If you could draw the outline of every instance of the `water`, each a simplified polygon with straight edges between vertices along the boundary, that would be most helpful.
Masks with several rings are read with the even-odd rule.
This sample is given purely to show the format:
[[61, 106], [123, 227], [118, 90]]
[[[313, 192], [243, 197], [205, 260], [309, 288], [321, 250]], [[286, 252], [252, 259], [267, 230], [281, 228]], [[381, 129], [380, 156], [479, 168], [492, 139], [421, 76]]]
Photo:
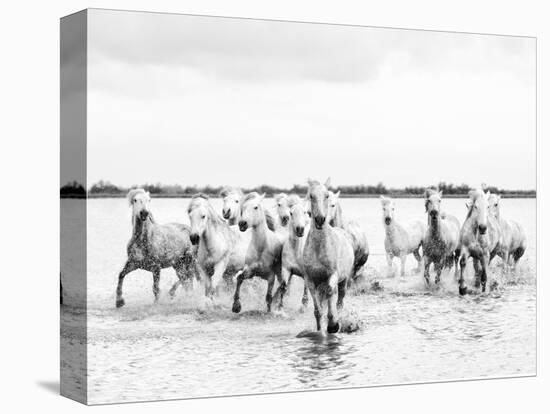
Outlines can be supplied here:
[[[130, 211], [124, 199], [96, 199], [88, 201], [88, 394], [90, 403], [144, 400], [374, 385], [445, 380], [527, 375], [536, 374], [536, 302], [535, 199], [503, 199], [501, 214], [522, 224], [526, 232], [529, 246], [515, 275], [503, 276], [495, 259], [489, 278], [498, 281], [498, 288], [488, 294], [459, 297], [454, 276], [444, 272], [441, 288], [427, 289], [420, 274], [414, 272], [415, 260], [410, 256], [406, 278], [387, 276], [384, 252], [380, 202], [376, 199], [342, 199], [345, 216], [359, 222], [367, 233], [372, 253], [365, 272], [365, 292], [347, 295], [343, 319], [360, 323], [361, 329], [357, 332], [326, 337], [310, 336], [297, 338], [297, 334], [315, 327], [311, 304], [304, 314], [299, 311], [303, 282], [296, 279], [284, 312], [266, 315], [264, 301], [266, 282], [259, 280], [244, 283], [241, 298], [243, 310], [238, 316], [231, 312], [231, 292], [222, 292], [214, 306], [204, 300], [202, 290], [186, 293], [180, 290], [174, 302], [168, 299], [167, 292], [176, 278], [172, 269], [163, 270], [161, 276], [162, 297], [159, 304], [153, 305], [151, 273], [136, 271], [126, 277], [124, 286], [125, 308], [114, 308], [117, 276], [126, 258], [125, 247], [131, 232]], [[151, 208], [159, 222], [186, 221], [186, 199], [154, 199]], [[401, 199], [396, 201], [397, 219], [404, 221], [425, 218], [421, 199]], [[465, 215], [464, 199], [444, 199], [444, 209], [462, 219]], [[68, 306], [62, 316], [69, 322], [76, 311], [70, 304], [75, 293], [66, 277], [64, 283]], [[70, 204], [83, 201], [62, 200], [62, 208], [70, 209]], [[369, 289], [373, 281], [379, 281], [382, 290]], [[69, 338], [72, 331], [67, 327], [62, 333]], [[219, 209], [220, 201], [214, 200], [215, 207]], [[468, 283], [472, 285], [470, 268]]]

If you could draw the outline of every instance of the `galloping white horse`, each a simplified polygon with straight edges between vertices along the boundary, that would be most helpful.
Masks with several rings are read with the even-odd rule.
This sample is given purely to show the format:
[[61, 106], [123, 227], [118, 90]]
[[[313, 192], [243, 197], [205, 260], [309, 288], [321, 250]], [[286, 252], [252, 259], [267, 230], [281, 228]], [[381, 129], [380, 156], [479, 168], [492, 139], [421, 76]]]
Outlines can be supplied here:
[[290, 215], [289, 196], [283, 193], [281, 193], [275, 196], [276, 210], [279, 221], [279, 225], [282, 227], [287, 227], [290, 220]]
[[127, 274], [139, 268], [153, 273], [153, 291], [156, 303], [160, 293], [159, 285], [161, 268], [173, 267], [179, 279], [169, 293], [173, 296], [178, 285], [184, 283], [190, 279], [194, 282], [196, 277], [195, 262], [195, 250], [191, 245], [189, 238], [190, 230], [188, 226], [184, 224], [172, 223], [163, 225], [156, 223], [149, 208], [150, 198], [149, 193], [142, 189], [129, 190], [127, 198], [129, 204], [132, 208], [132, 216], [133, 232], [127, 247], [127, 260], [119, 275], [116, 291], [116, 307], [122, 307], [125, 303], [122, 292], [124, 279]]
[[486, 288], [488, 266], [490, 261], [499, 249], [498, 245], [500, 238], [500, 227], [496, 218], [489, 213], [489, 207], [488, 198], [491, 193], [485, 193], [481, 189], [470, 191], [470, 198], [467, 203], [468, 213], [460, 234], [460, 240], [461, 246], [460, 257], [459, 293], [463, 296], [467, 291], [464, 280], [464, 271], [469, 257], [472, 257], [475, 273], [475, 286], [479, 287], [480, 283], [484, 293]]
[[401, 263], [401, 276], [405, 276], [405, 271], [406, 259], [408, 254], [413, 254], [418, 263], [417, 271], [422, 270], [422, 259], [419, 252], [423, 242], [426, 232], [426, 225], [419, 221], [409, 224], [405, 226], [395, 220], [395, 205], [392, 199], [381, 195], [381, 202], [383, 214], [383, 224], [385, 231], [385, 237], [384, 244], [386, 253], [387, 263], [390, 270], [393, 274], [393, 258], [396, 257], [400, 259]]
[[[360, 269], [364, 266], [368, 259], [369, 255], [369, 247], [366, 235], [365, 234], [357, 223], [353, 221], [345, 220], [343, 216], [343, 212], [339, 200], [340, 190], [336, 193], [329, 191], [327, 218], [329, 223], [333, 227], [343, 228], [348, 236], [354, 251], [354, 259], [353, 278], [356, 278]], [[330, 185], [330, 178], [329, 178], [326, 185]]]
[[[290, 287], [291, 281], [294, 275], [304, 278], [303, 266], [302, 265], [304, 247], [306, 238], [309, 232], [310, 222], [310, 217], [305, 207], [305, 203], [296, 195], [291, 195], [286, 199], [289, 210], [289, 215], [290, 219], [288, 235], [284, 242], [282, 250], [282, 270], [280, 284], [274, 296], [280, 296], [279, 308], [282, 308], [284, 296], [286, 292]], [[302, 299], [302, 304], [304, 310], [307, 306], [308, 300], [307, 285], [304, 279], [304, 289]]]
[[211, 205], [206, 195], [198, 194], [191, 199], [188, 208], [188, 213], [191, 225], [190, 239], [194, 246], [198, 244], [197, 261], [198, 270], [205, 284], [205, 296], [212, 297], [219, 283], [224, 276], [231, 277], [244, 267], [247, 244], [247, 238], [238, 231], [235, 226], [231, 226], [218, 215]]
[[222, 211], [223, 218], [227, 220], [230, 225], [236, 225], [237, 223], [240, 212], [240, 204], [243, 193], [241, 189], [234, 187], [225, 187], [220, 191], [220, 196], [222, 199], [223, 204]]
[[268, 227], [266, 215], [262, 205], [264, 195], [260, 196], [258, 193], [254, 192], [246, 195], [242, 200], [241, 210], [239, 220], [239, 229], [244, 233], [249, 227], [252, 234], [252, 238], [247, 250], [244, 269], [237, 275], [237, 282], [232, 309], [233, 312], [239, 313], [241, 309], [240, 296], [240, 289], [244, 280], [257, 276], [268, 281], [268, 287], [266, 297], [267, 311], [270, 312], [273, 297], [272, 292], [274, 284], [276, 278], [280, 280], [281, 276], [281, 259], [283, 240], [282, 236], [271, 230]]
[[313, 223], [308, 234], [303, 254], [303, 269], [308, 287], [314, 303], [314, 314], [318, 331], [321, 331], [321, 321], [325, 302], [328, 302], [328, 314], [327, 333], [335, 333], [339, 331], [339, 325], [337, 309], [342, 308], [348, 281], [354, 273], [354, 251], [348, 234], [342, 229], [328, 225], [329, 199], [330, 195], [328, 189], [329, 181], [324, 185], [316, 181], [309, 181], [309, 186], [307, 198], [309, 199]]
[[459, 249], [459, 242], [460, 224], [457, 218], [449, 214], [443, 213], [441, 208], [442, 196], [442, 192], [429, 189], [425, 194], [425, 208], [428, 218], [428, 228], [425, 235], [422, 246], [424, 259], [424, 276], [426, 284], [430, 285], [430, 275], [429, 268], [433, 262], [436, 273], [435, 284], [439, 283], [443, 268], [448, 265], [452, 266], [457, 264]]
[[500, 205], [501, 199], [500, 195], [490, 194], [488, 198], [489, 210], [490, 214], [495, 217], [500, 227], [500, 238], [496, 254], [502, 258], [504, 269], [508, 270], [510, 259], [511, 258], [514, 263], [513, 267], [515, 268], [519, 260], [523, 255], [526, 249], [526, 237], [523, 228], [516, 222], [502, 218], [500, 210]]

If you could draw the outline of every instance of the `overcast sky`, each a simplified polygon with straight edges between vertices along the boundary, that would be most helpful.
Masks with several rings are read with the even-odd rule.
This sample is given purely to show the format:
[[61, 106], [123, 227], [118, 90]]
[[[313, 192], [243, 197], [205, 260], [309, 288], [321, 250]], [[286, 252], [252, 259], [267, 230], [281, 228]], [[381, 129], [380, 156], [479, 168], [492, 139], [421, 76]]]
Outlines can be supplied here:
[[524, 38], [311, 24], [93, 10], [88, 15], [88, 186], [102, 178], [121, 185], [161, 182], [166, 184], [255, 186], [263, 183], [284, 186], [304, 183], [307, 177], [323, 179], [330, 175], [335, 185], [384, 183], [389, 186], [428, 185], [443, 181], [476, 185], [482, 182], [510, 189], [535, 189], [535, 39]]

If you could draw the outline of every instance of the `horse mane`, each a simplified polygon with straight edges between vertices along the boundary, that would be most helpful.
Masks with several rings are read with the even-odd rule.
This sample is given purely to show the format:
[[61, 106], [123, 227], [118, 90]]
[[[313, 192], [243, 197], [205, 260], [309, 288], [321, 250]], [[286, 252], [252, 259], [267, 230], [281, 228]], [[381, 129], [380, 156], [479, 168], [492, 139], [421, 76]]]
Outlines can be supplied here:
[[242, 204], [244, 207], [244, 204], [252, 199], [261, 197], [260, 196], [259, 193], [255, 192], [249, 192], [251, 193], [247, 193], [242, 199]]
[[276, 194], [274, 198], [276, 202], [278, 202], [282, 199], [284, 198], [288, 198], [287, 194], [283, 193]]
[[392, 199], [386, 197], [382, 197], [380, 198], [382, 206], [384, 207], [392, 203]]
[[129, 205], [131, 206], [136, 195], [141, 194], [149, 195], [148, 191], [147, 193], [143, 188], [134, 188], [136, 189], [131, 189], [128, 193], [126, 197]]
[[289, 208], [291, 208], [298, 204], [302, 202], [301, 198], [298, 195], [294, 194], [290, 194], [288, 197], [288, 204]]
[[466, 218], [470, 218], [471, 214], [472, 214], [475, 203], [479, 198], [484, 196], [485, 192], [481, 189], [475, 189], [469, 191], [469, 197], [471, 201]]
[[243, 193], [241, 189], [236, 187], [228, 186], [226, 186], [220, 191], [219, 196], [222, 198], [224, 198], [231, 194], [235, 194], [242, 198], [243, 194]]
[[216, 212], [209, 201], [208, 196], [202, 193], [199, 193], [192, 196], [191, 200], [188, 207], [188, 212], [190, 212], [196, 208], [200, 205], [204, 204], [206, 205], [209, 221], [216, 225], [225, 224], [225, 220]]

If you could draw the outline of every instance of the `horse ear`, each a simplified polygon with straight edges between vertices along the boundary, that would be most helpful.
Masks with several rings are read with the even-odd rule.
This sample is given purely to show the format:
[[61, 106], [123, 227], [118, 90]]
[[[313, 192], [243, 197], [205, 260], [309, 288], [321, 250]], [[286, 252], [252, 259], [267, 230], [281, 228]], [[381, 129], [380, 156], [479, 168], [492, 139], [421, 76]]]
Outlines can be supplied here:
[[146, 195], [148, 200], [150, 201], [151, 200], [150, 193], [151, 192], [147, 191], [145, 193]]
[[331, 179], [332, 178], [328, 177], [324, 185], [325, 185], [326, 188], [329, 188], [331, 184]]
[[339, 198], [341, 191], [339, 190], [335, 195], [336, 198]]
[[265, 191], [264, 193], [260, 195], [260, 200], [263, 200], [265, 198], [266, 194]]
[[437, 192], [439, 193], [438, 194], [441, 199], [443, 196], [443, 191], [441, 190]]

